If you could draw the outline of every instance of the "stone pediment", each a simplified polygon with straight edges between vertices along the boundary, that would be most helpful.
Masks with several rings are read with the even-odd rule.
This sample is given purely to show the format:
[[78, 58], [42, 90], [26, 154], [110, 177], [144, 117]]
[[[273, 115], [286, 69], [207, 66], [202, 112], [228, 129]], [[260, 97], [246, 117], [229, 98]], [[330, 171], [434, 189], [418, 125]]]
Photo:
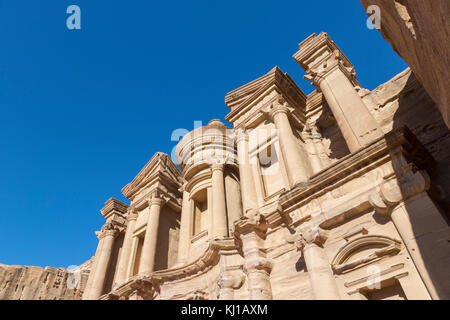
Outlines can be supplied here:
[[304, 112], [306, 105], [306, 96], [300, 88], [296, 84], [287, 73], [284, 73], [280, 68], [276, 66], [265, 75], [228, 93], [225, 98], [225, 102], [227, 106], [231, 111], [226, 117], [226, 120], [233, 122], [241, 114], [245, 113], [250, 105], [256, 100], [258, 100], [273, 88], [293, 107], [298, 110]]
[[150, 160], [133, 180], [122, 189], [122, 193], [129, 199], [132, 200], [139, 191], [149, 185], [158, 183], [169, 190], [177, 191], [181, 185], [181, 174], [179, 170], [168, 155], [164, 153], [158, 152]]
[[339, 250], [332, 262], [332, 268], [335, 273], [339, 274], [353, 270], [379, 260], [385, 256], [389, 256], [397, 254], [401, 249], [401, 241], [388, 237], [380, 235], [368, 235], [353, 240], [349, 242]]

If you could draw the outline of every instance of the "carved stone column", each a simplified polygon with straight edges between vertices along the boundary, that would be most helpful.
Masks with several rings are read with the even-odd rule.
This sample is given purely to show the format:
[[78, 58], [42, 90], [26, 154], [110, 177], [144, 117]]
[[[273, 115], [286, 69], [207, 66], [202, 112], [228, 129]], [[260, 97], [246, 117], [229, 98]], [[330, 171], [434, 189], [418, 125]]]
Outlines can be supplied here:
[[356, 79], [356, 74], [353, 66], [343, 53], [329, 37], [326, 33], [322, 33], [318, 36], [314, 34], [304, 41], [299, 46], [299, 50], [293, 57], [307, 73], [306, 79], [312, 81], [318, 90], [322, 91], [349, 148], [350, 152], [354, 152], [374, 140], [382, 136], [383, 134], [378, 124], [356, 91], [355, 86], [359, 85]]
[[149, 212], [144, 241], [143, 243], [141, 260], [139, 267], [139, 274], [147, 274], [154, 271], [155, 260], [157, 245], [159, 222], [161, 208], [164, 203], [164, 200], [160, 198], [156, 193], [154, 193], [148, 203], [150, 209]]
[[279, 134], [280, 145], [285, 161], [290, 182], [292, 187], [295, 183], [307, 181], [309, 176], [307, 168], [308, 168], [308, 160], [302, 155], [295, 137], [288, 117], [289, 111], [287, 103], [282, 99], [281, 99], [272, 105], [269, 114], [274, 123]]
[[236, 137], [238, 158], [239, 166], [241, 193], [242, 200], [243, 204], [243, 209], [244, 215], [248, 210], [257, 208], [257, 199], [255, 191], [256, 189], [254, 182], [252, 171], [252, 167], [250, 163], [249, 154], [249, 138], [248, 134], [244, 132], [240, 132]]
[[239, 289], [242, 285], [244, 281], [244, 275], [240, 269], [239, 273], [235, 272], [227, 271], [222, 272], [219, 278], [218, 283], [219, 296], [219, 300], [234, 300], [234, 290]]
[[119, 263], [117, 270], [117, 274], [115, 284], [119, 285], [123, 283], [127, 280], [127, 272], [132, 248], [133, 234], [137, 218], [138, 217], [136, 209], [129, 208], [129, 212], [127, 218], [128, 222], [123, 244], [120, 258]]
[[191, 227], [192, 223], [191, 210], [189, 198], [189, 193], [183, 188], [183, 195], [181, 216], [180, 227], [180, 233], [178, 251], [178, 264], [182, 265], [182, 264], [186, 263], [188, 257], [190, 246], [190, 237], [192, 232]]
[[450, 253], [448, 242], [450, 238], [450, 228], [426, 192], [429, 188], [430, 182], [428, 174], [424, 171], [413, 172], [411, 165], [404, 162], [405, 166], [398, 171], [397, 175], [387, 176], [376, 192], [370, 196], [370, 201], [378, 213], [390, 216], [407, 249], [422, 280], [430, 295], [434, 299], [450, 299], [448, 288], [449, 281], [442, 280], [448, 278], [448, 271], [440, 267], [440, 262], [448, 258]]
[[304, 257], [308, 273], [310, 278], [314, 296], [316, 300], [339, 300], [340, 297], [336, 282], [333, 275], [329, 261], [322, 246], [326, 240], [326, 236], [323, 230], [317, 228], [312, 229], [308, 229], [298, 234], [296, 241], [297, 247], [302, 250]]
[[94, 277], [100, 257], [104, 237], [99, 235], [101, 235], [101, 231], [97, 231], [96, 234], [99, 240], [99, 242], [94, 256], [94, 260], [92, 265], [86, 286], [83, 295], [83, 300], [87, 300], [90, 299], [91, 293], [92, 284], [94, 279]]
[[228, 235], [227, 219], [225, 194], [224, 173], [225, 165], [221, 163], [213, 163], [211, 168], [212, 170], [212, 221], [213, 232], [212, 237], [214, 238], [219, 237], [227, 237]]
[[114, 246], [114, 242], [119, 232], [113, 224], [109, 222], [103, 227], [99, 237], [102, 244], [102, 248], [98, 258], [98, 262], [96, 268], [90, 291], [89, 299], [96, 299], [100, 297], [103, 293], [106, 278], [111, 258], [112, 251]]
[[273, 263], [265, 257], [265, 253], [263, 251], [263, 241], [262, 236], [266, 229], [261, 215], [256, 214], [250, 217], [244, 217], [235, 224], [235, 231], [237, 235], [242, 241], [242, 248], [245, 261], [244, 267], [248, 280], [248, 288], [251, 301], [252, 300], [272, 300], [272, 291], [270, 279], [270, 274], [273, 267]]

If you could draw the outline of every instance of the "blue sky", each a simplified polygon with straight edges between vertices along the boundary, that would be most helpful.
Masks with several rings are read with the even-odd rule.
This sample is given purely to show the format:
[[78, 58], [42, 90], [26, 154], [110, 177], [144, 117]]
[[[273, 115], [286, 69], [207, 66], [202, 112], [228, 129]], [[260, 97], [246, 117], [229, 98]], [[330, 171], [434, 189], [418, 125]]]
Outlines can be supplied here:
[[[297, 50], [298, 43], [314, 32], [326, 31], [354, 64], [362, 86], [371, 89], [386, 81], [407, 67], [377, 31], [366, 29], [366, 15], [359, 1], [281, 1], [140, 1], [44, 0], [38, 1], [0, 0], [0, 203], [0, 263], [10, 264], [65, 267], [82, 263], [94, 254], [97, 242], [94, 232], [105, 222], [99, 211], [110, 196], [126, 201], [120, 191], [142, 168], [156, 151], [170, 153], [175, 144], [170, 138], [173, 130], [179, 128], [194, 129], [194, 120], [206, 122], [213, 118], [224, 118], [228, 110], [223, 102], [226, 93], [264, 74], [276, 65], [289, 74], [308, 95], [314, 88], [302, 78], [303, 72], [291, 57]], [[68, 30], [66, 26], [66, 7], [76, 3], [81, 9], [81, 30]]]

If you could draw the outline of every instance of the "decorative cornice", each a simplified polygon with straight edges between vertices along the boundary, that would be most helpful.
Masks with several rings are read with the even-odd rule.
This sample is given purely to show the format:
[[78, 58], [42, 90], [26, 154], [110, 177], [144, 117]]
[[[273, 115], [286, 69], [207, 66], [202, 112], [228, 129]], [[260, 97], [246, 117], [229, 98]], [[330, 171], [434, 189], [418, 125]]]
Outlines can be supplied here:
[[306, 97], [287, 73], [283, 73], [277, 66], [268, 73], [262, 77], [228, 93], [225, 99], [227, 105], [231, 111], [225, 118], [228, 121], [235, 123], [238, 118], [243, 116], [251, 107], [254, 103], [259, 101], [271, 91], [276, 90], [299, 114], [300, 119], [304, 119], [304, 115], [306, 103]]
[[312, 176], [307, 183], [299, 183], [290, 190], [281, 195], [279, 199], [280, 210], [286, 213], [293, 211], [319, 195], [330, 191], [331, 186], [335, 183], [342, 183], [347, 180], [351, 180], [367, 171], [371, 170], [376, 163], [381, 164], [389, 161], [396, 162], [395, 156], [402, 155], [415, 164], [418, 168], [422, 168], [433, 161], [428, 152], [406, 126], [390, 132], [357, 151], [339, 160], [327, 168]]
[[128, 210], [129, 206], [119, 200], [114, 198], [109, 198], [105, 203], [105, 207], [100, 210], [102, 215], [107, 219], [113, 215], [116, 214], [120, 216], [125, 216]]
[[133, 200], [134, 196], [143, 188], [150, 183], [154, 183], [159, 182], [166, 186], [169, 189], [178, 190], [181, 184], [181, 174], [179, 170], [170, 158], [170, 156], [164, 153], [158, 152], [151, 159], [133, 180], [122, 189], [122, 192], [128, 199]]

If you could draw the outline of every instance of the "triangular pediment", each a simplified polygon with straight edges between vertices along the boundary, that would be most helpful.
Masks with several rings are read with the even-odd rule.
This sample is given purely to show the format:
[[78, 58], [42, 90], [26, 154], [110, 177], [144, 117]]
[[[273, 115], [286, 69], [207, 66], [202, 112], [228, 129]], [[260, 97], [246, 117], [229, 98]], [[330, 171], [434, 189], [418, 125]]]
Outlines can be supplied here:
[[227, 106], [231, 111], [226, 117], [226, 120], [230, 121], [240, 114], [244, 112], [252, 102], [258, 99], [270, 90], [275, 90], [297, 110], [304, 110], [306, 106], [306, 96], [288, 74], [283, 72], [280, 68], [276, 66], [263, 76], [228, 93], [225, 98], [225, 102]]
[[133, 180], [122, 189], [122, 193], [131, 201], [134, 197], [141, 189], [153, 184], [157, 183], [161, 184], [168, 189], [177, 190], [181, 184], [181, 173], [168, 154], [157, 152], [150, 160]]

